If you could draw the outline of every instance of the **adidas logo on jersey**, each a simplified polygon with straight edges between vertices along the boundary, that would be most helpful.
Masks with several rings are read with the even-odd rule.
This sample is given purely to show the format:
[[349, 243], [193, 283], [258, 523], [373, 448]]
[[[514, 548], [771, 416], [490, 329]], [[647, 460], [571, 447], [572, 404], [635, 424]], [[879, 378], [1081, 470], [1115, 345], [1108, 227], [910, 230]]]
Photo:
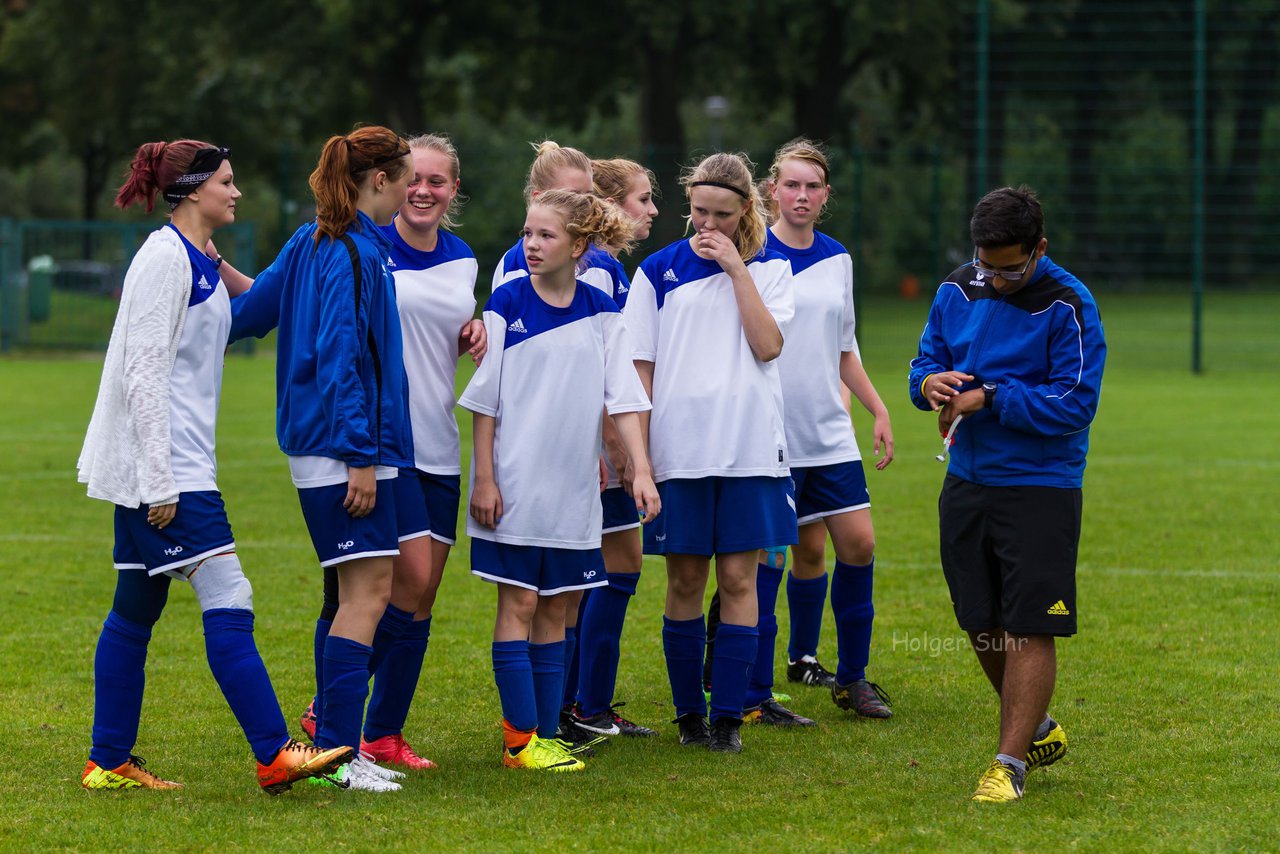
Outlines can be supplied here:
[[1062, 600], [1058, 600], [1056, 603], [1049, 607], [1046, 613], [1050, 615], [1058, 615], [1063, 616], [1070, 615], [1070, 612], [1067, 608]]
[[393, 268], [397, 266], [392, 258], [388, 258], [386, 265], [387, 268]]
[[197, 283], [198, 287], [207, 290], [212, 289], [212, 285], [209, 284], [205, 276], [201, 274], [201, 276]]
[[528, 330], [522, 322], [522, 318], [519, 318], [509, 325], [507, 329], [511, 332], [523, 333], [527, 334]]
[[625, 284], [619, 283], [617, 289], [617, 293], [621, 294], [623, 293], [627, 293], [629, 290]]
[[663, 276], [663, 280], [669, 282], [679, 282], [678, 278], [672, 269], [668, 269]]

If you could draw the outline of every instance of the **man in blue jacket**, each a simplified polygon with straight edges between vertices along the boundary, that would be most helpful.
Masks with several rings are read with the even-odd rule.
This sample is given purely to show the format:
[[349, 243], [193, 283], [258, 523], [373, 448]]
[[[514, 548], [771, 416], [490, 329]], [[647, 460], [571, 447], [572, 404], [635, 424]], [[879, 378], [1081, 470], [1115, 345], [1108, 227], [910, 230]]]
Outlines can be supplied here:
[[939, 500], [941, 559], [958, 623], [969, 635], [980, 664], [1001, 700], [999, 752], [980, 780], [973, 801], [1004, 802], [1021, 798], [1027, 770], [1052, 764], [1066, 754], [1067, 738], [1062, 728], [1047, 713], [1056, 678], [1055, 638], [1074, 635], [1077, 621], [1075, 570], [1081, 519], [1081, 488], [1090, 428], [1098, 406], [1106, 349], [1097, 305], [1084, 284], [1048, 258], [1041, 205], [1030, 189], [1005, 187], [988, 193], [975, 207], [970, 223], [974, 260], [956, 271], [939, 287], [909, 375], [911, 401], [920, 409], [938, 412], [941, 434], [956, 426], [948, 471]]

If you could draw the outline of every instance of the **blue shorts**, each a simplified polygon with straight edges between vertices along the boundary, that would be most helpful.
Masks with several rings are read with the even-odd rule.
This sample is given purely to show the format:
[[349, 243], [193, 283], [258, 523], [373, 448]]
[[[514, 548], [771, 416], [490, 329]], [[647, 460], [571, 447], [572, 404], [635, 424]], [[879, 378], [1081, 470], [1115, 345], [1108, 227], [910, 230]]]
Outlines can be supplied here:
[[398, 540], [403, 541], [428, 535], [441, 542], [451, 545], [456, 544], [456, 529], [460, 498], [460, 475], [438, 475], [407, 468], [400, 470], [394, 481], [395, 502], [397, 517]]
[[130, 508], [115, 505], [113, 562], [116, 569], [146, 569], [150, 576], [183, 567], [217, 554], [235, 550], [234, 540], [220, 492], [216, 491], [180, 492], [174, 519], [163, 529], [156, 529], [147, 520], [149, 505]]
[[394, 479], [378, 479], [374, 510], [363, 518], [353, 518], [343, 506], [349, 484], [343, 483], [297, 490], [304, 518], [321, 566], [326, 567], [361, 558], [399, 555], [395, 499]]
[[570, 549], [549, 547], [506, 544], [473, 537], [471, 541], [471, 573], [493, 583], [508, 584], [536, 591], [543, 596], [602, 586], [608, 583], [600, 548]]
[[708, 556], [796, 544], [798, 540], [797, 520], [791, 478], [710, 476], [696, 479], [671, 479], [658, 484], [663, 510], [644, 530], [643, 553], [652, 555], [683, 554]]
[[621, 486], [607, 489], [601, 493], [601, 500], [603, 511], [603, 518], [602, 533], [607, 534], [613, 532], [638, 528], [640, 524], [641, 514], [637, 511], [635, 501]]
[[793, 467], [791, 471], [795, 489], [796, 510], [800, 526], [810, 523], [827, 516], [869, 508], [870, 502], [864, 469], [860, 459], [846, 462], [810, 467]]

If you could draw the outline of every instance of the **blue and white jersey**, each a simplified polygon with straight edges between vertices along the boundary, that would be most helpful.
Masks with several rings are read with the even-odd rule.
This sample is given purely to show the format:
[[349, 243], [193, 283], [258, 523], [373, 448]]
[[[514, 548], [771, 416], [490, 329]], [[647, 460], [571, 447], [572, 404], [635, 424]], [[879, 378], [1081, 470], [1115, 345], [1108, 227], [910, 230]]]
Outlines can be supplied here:
[[[622, 264], [605, 250], [594, 244], [589, 244], [582, 267], [577, 274], [578, 279], [592, 285], [612, 298], [620, 308], [625, 307], [631, 283]], [[491, 290], [496, 291], [502, 284], [530, 275], [521, 239], [507, 251], [495, 269]]]
[[180, 238], [191, 262], [192, 287], [187, 311], [170, 377], [171, 470], [179, 492], [216, 491], [215, 431], [224, 365], [224, 354], [231, 325], [230, 300], [213, 261], [188, 241], [172, 224], [167, 224]]
[[[650, 406], [632, 361], [632, 345], [617, 305], [594, 288], [580, 281], [569, 307], [552, 307], [538, 296], [529, 277], [508, 282], [492, 294], [484, 311], [489, 351], [458, 403], [468, 410], [495, 417], [494, 470], [504, 510], [496, 529], [484, 528], [468, 516], [467, 535], [500, 543], [586, 550], [600, 546], [602, 526], [598, 463], [602, 407], [612, 414], [649, 410]], [[472, 458], [470, 489], [474, 493], [475, 462]]]
[[474, 317], [476, 305], [475, 290], [478, 268], [473, 252], [465, 242], [450, 232], [439, 230], [436, 248], [428, 252], [413, 248], [401, 238], [394, 224], [382, 228], [392, 244], [387, 268], [393, 273], [403, 341], [404, 364], [409, 386], [409, 406], [413, 436], [415, 468], [428, 473], [447, 475], [461, 474], [459, 432], [454, 414], [458, 337], [463, 326]]
[[[644, 259], [636, 272], [624, 314], [638, 361], [654, 362], [653, 411], [650, 426], [650, 450], [656, 480], [718, 476], [788, 476], [790, 467], [783, 420], [783, 401], [777, 361], [761, 362], [752, 352], [743, 329], [731, 279], [716, 261], [700, 258], [683, 239]], [[794, 311], [790, 265], [786, 257], [766, 248], [746, 266], [762, 299], [784, 336], [784, 353], [791, 337], [789, 325]]]
[[849, 352], [860, 357], [856, 340], [851, 256], [840, 243], [815, 230], [813, 244], [805, 250], [787, 246], [770, 231], [766, 245], [791, 260], [795, 314], [788, 331], [787, 342], [778, 361], [784, 399], [786, 436], [792, 467], [809, 467], [861, 460], [850, 417], [842, 398], [839, 364], [842, 353]]

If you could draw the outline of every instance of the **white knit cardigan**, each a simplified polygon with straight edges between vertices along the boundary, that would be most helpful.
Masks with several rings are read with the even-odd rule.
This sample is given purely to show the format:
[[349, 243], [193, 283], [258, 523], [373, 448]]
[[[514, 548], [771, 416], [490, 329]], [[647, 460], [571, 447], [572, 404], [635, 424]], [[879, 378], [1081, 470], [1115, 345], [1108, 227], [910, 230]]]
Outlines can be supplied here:
[[89, 496], [133, 509], [141, 504], [160, 505], [177, 502], [179, 492], [171, 469], [170, 377], [181, 337], [192, 286], [191, 264], [183, 243], [174, 229], [162, 228], [151, 234], [136, 254], [126, 274], [120, 304], [109, 343], [97, 398], [77, 467]]

